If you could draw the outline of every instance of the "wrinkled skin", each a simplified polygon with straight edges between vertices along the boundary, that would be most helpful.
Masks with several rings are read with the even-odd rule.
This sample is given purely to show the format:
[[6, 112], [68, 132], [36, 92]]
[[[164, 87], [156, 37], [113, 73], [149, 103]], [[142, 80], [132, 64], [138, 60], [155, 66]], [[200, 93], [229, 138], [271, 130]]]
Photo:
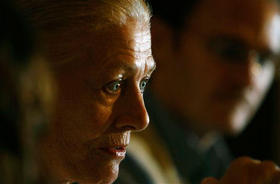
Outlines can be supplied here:
[[[83, 184], [100, 183], [112, 183], [116, 178], [118, 174], [119, 165], [124, 156], [125, 148], [129, 143], [130, 135], [131, 131], [139, 131], [145, 129], [148, 124], [149, 118], [144, 103], [142, 95], [147, 82], [151, 75], [155, 67], [155, 63], [151, 54], [151, 40], [149, 26], [131, 20], [121, 27], [113, 26], [107, 29], [97, 32], [88, 33], [78, 32], [73, 33], [74, 40], [69, 44], [65, 44], [65, 47], [56, 47], [56, 45], [52, 45], [56, 50], [69, 54], [73, 54], [75, 59], [59, 66], [55, 70], [55, 80], [57, 83], [57, 99], [55, 105], [55, 113], [50, 126], [50, 134], [42, 145], [41, 151], [47, 172], [51, 172], [59, 181], [76, 181]], [[62, 34], [56, 38], [51, 36], [49, 43], [53, 43], [58, 39], [64, 39]], [[70, 47], [76, 49], [75, 53], [67, 53]], [[121, 147], [122, 151], [118, 152], [117, 147]], [[55, 57], [50, 59], [56, 61]]]
[[219, 180], [218, 180], [214, 178], [207, 178], [202, 181], [201, 184], [255, 184], [276, 184], [280, 183], [280, 171], [279, 169], [273, 162], [269, 161], [263, 161], [253, 160], [248, 157], [242, 157], [233, 161], [223, 177]]

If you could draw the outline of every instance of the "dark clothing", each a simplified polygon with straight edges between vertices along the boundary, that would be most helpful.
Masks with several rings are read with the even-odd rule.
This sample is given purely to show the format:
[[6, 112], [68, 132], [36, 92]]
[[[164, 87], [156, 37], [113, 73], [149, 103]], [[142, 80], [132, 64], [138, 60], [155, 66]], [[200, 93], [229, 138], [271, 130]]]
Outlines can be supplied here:
[[[200, 183], [202, 179], [208, 176], [219, 177], [223, 175], [228, 165], [232, 158], [222, 137], [218, 136], [215, 137], [215, 141], [210, 148], [203, 150], [200, 145], [200, 139], [193, 133], [183, 126], [179, 126], [186, 124], [181, 118], [176, 117], [169, 112], [154, 98], [149, 94], [145, 98], [147, 110], [148, 110], [152, 126], [157, 132], [159, 136], [165, 144], [166, 147], [172, 159], [179, 176], [184, 180], [194, 184]], [[120, 164], [120, 173], [119, 178], [115, 183], [122, 184], [129, 184], [125, 182], [125, 177], [129, 172], [130, 177], [135, 179], [134, 183], [153, 183], [149, 179], [149, 173], [141, 169], [141, 163], [138, 161], [133, 161], [133, 156], [128, 153], [127, 158]], [[140, 175], [145, 175], [140, 179], [138, 179]], [[140, 180], [144, 178], [148, 180]], [[134, 169], [138, 168], [137, 171]]]

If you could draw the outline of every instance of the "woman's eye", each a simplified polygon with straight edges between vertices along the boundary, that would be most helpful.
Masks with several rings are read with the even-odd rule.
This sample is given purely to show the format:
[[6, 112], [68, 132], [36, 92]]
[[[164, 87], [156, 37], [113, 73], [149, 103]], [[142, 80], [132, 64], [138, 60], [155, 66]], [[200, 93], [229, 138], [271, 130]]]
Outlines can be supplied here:
[[144, 91], [149, 81], [149, 78], [145, 78], [140, 82], [139, 86], [141, 93], [144, 93]]
[[109, 83], [106, 85], [105, 85], [104, 89], [107, 93], [112, 94], [118, 94], [120, 92], [121, 88], [121, 82], [123, 81], [119, 80], [118, 81], [114, 81]]
[[271, 61], [273, 61], [273, 55], [268, 53], [257, 53], [256, 56], [256, 60], [259, 64], [263, 66], [266, 62]]

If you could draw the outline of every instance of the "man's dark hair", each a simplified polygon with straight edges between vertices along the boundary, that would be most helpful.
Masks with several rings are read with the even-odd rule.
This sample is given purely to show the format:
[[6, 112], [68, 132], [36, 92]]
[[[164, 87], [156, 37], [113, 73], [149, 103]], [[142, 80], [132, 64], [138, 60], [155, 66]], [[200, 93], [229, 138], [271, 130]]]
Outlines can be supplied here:
[[187, 17], [191, 14], [195, 7], [200, 1], [201, 0], [176, 0], [170, 1], [154, 0], [149, 0], [149, 4], [150, 3], [153, 10], [153, 15], [160, 18], [165, 21], [165, 22], [171, 26], [176, 29], [178, 29], [182, 28], [185, 23]]
[[[183, 27], [186, 22], [186, 19], [191, 15], [195, 8], [201, 1], [202, 0], [176, 0], [170, 1], [156, 0], [148, 0], [148, 1], [152, 8], [153, 12], [153, 16], [161, 18], [164, 21], [175, 29], [179, 29]], [[280, 5], [280, 0], [275, 0], [278, 5]]]

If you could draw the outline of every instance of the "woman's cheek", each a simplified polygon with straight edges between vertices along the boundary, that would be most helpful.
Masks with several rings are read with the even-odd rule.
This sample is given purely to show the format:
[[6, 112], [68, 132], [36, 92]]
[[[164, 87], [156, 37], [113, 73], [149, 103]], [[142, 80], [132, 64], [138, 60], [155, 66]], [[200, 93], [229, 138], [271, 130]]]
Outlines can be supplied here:
[[90, 126], [93, 133], [94, 131], [96, 136], [97, 136], [104, 133], [111, 124], [111, 118], [113, 105], [104, 105], [104, 103], [95, 103], [93, 106], [92, 111], [91, 109], [92, 114], [90, 115], [91, 119], [89, 122], [91, 124]]

